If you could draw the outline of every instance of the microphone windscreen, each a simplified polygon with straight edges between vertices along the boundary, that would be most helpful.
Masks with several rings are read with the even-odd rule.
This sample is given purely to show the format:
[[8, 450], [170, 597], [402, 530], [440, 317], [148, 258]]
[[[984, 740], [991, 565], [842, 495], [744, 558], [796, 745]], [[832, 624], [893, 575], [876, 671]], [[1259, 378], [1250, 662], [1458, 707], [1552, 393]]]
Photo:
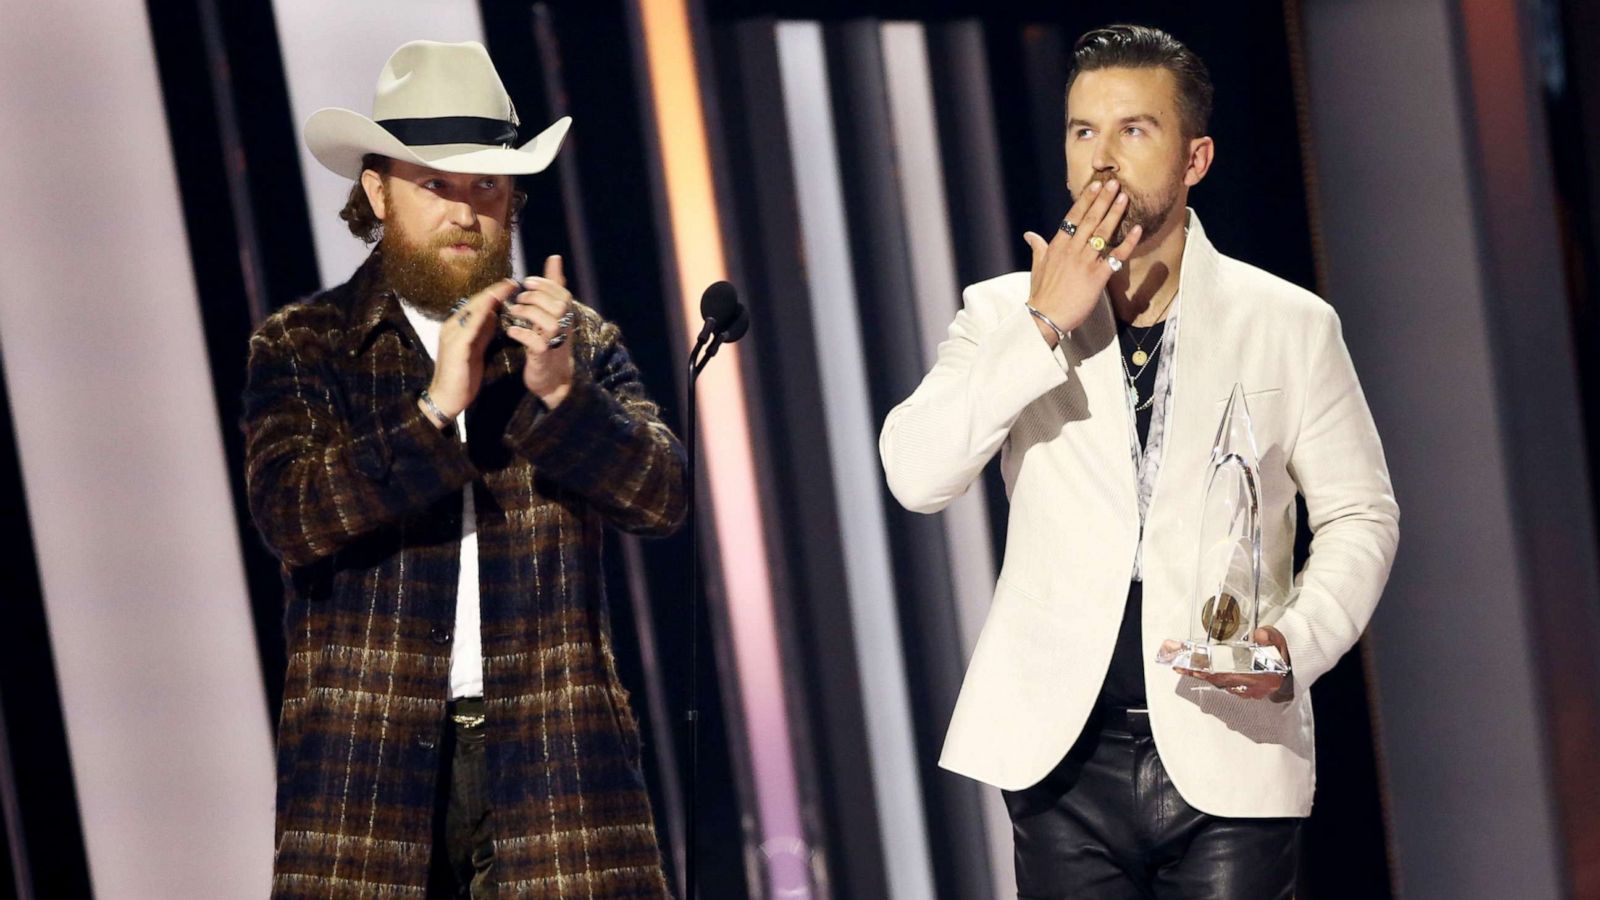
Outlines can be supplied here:
[[709, 286], [703, 293], [700, 304], [701, 319], [715, 319], [719, 326], [726, 325], [740, 309], [737, 292], [733, 285], [725, 281], [717, 281]]
[[735, 317], [722, 334], [723, 343], [733, 343], [742, 338], [748, 331], [750, 323], [750, 317], [745, 307], [741, 305], [737, 307]]

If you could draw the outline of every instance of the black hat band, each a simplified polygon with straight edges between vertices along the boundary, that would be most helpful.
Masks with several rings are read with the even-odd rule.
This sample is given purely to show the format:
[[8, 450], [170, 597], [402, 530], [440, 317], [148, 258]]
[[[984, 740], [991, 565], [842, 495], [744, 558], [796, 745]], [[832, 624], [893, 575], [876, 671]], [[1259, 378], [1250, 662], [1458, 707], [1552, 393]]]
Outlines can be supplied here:
[[481, 117], [448, 116], [442, 117], [392, 119], [380, 120], [376, 122], [407, 146], [422, 146], [452, 144], [471, 144], [511, 146], [517, 141], [517, 126], [507, 121]]

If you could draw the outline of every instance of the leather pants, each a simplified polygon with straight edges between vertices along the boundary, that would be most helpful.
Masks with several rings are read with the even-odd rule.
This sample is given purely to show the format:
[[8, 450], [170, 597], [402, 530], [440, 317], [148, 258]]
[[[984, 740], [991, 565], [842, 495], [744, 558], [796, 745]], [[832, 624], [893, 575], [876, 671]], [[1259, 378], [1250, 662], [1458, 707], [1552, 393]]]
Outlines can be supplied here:
[[1096, 716], [1061, 763], [1041, 783], [1017, 792], [1002, 792], [1013, 824], [1019, 900], [1154, 898], [1196, 900], [1289, 900], [1293, 895], [1298, 859], [1299, 818], [1238, 819], [1212, 816], [1195, 810], [1182, 799], [1160, 762], [1145, 714], [1114, 710]]

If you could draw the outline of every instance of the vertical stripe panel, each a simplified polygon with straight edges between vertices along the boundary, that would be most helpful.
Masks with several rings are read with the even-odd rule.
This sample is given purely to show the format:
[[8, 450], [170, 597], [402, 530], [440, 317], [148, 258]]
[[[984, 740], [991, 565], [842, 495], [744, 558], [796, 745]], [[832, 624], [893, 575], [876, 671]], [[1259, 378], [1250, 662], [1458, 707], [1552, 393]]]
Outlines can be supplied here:
[[[884, 23], [882, 37], [887, 92], [900, 182], [900, 195], [910, 255], [911, 271], [925, 370], [931, 369], [959, 305], [960, 293], [935, 113], [924, 26], [913, 22]], [[996, 577], [988, 504], [980, 482], [948, 506], [940, 517], [944, 527], [964, 661], [971, 657], [990, 604]], [[990, 865], [996, 896], [1010, 896], [1016, 892], [1010, 820], [998, 791], [983, 788], [982, 805]]]
[[6, 342], [6, 370], [93, 885], [107, 897], [259, 897], [269, 879], [274, 785], [270, 738], [218, 421], [144, 6], [64, 2], [48, 11], [7, 0], [0, 9], [0, 117], [8, 126], [0, 173], [9, 187], [0, 243], [27, 251], [0, 255], [0, 333]]
[[[698, 383], [698, 401], [704, 420], [701, 443], [715, 532], [747, 744], [757, 793], [757, 819], [768, 890], [772, 896], [810, 897], [810, 854], [801, 823], [796, 773], [764, 534], [741, 368], [744, 363], [736, 345], [724, 350]], [[678, 279], [676, 290], [690, 341], [698, 323], [698, 298], [706, 284], [727, 277], [720, 218], [714, 189], [704, 111], [686, 0], [638, 0], [660, 158], [665, 215], [670, 226]]]
[[891, 897], [912, 900], [934, 896], [920, 791], [885, 524], [873, 419], [871, 415], [839, 172], [821, 29], [815, 22], [783, 22], [777, 27], [777, 44], [803, 241], [814, 333], [823, 337], [817, 343], [819, 370], [837, 499], [853, 630], [863, 692], [870, 760]]
[[[915, 389], [927, 371], [916, 309], [911, 247], [904, 218], [879, 21], [863, 19], [824, 26], [837, 149], [847, 216], [854, 227], [849, 232], [858, 311], [862, 321], [871, 408], [878, 422]], [[912, 709], [913, 728], [937, 892], [942, 899], [982, 895], [992, 889], [986, 855], [970, 851], [984, 844], [979, 783], [944, 773], [937, 765], [949, 715], [963, 677], [962, 642], [944, 527], [940, 518], [911, 513], [892, 501], [882, 486]]]

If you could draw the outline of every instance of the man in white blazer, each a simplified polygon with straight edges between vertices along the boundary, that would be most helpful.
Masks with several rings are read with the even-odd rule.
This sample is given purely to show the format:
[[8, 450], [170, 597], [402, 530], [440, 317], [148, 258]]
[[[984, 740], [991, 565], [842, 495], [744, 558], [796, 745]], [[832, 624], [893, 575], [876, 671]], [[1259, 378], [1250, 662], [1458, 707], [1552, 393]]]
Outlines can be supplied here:
[[[1357, 642], [1376, 605], [1396, 551], [1398, 511], [1378, 436], [1331, 307], [1313, 294], [1215, 250], [1186, 200], [1213, 160], [1214, 145], [1206, 133], [1212, 90], [1204, 64], [1185, 46], [1156, 28], [1113, 26], [1089, 32], [1077, 44], [1067, 96], [1067, 172], [1075, 203], [1051, 241], [1029, 232], [1033, 268], [970, 286], [933, 369], [883, 425], [880, 447], [890, 489], [906, 508], [933, 514], [967, 489], [998, 450], [1010, 503], [1005, 555], [994, 598], [949, 727], [941, 766], [1004, 789], [1014, 828], [1021, 897], [1289, 898], [1294, 884], [1299, 823], [1310, 811], [1315, 783], [1311, 685]], [[1163, 640], [1188, 636], [1205, 476], [1219, 419], [1236, 382], [1244, 387], [1260, 460], [1263, 583], [1288, 586], [1265, 599], [1257, 642], [1273, 644], [1290, 663], [1292, 675], [1197, 675], [1156, 664]], [[1309, 560], [1298, 575], [1291, 573], [1298, 493], [1304, 497], [1313, 538]]]

